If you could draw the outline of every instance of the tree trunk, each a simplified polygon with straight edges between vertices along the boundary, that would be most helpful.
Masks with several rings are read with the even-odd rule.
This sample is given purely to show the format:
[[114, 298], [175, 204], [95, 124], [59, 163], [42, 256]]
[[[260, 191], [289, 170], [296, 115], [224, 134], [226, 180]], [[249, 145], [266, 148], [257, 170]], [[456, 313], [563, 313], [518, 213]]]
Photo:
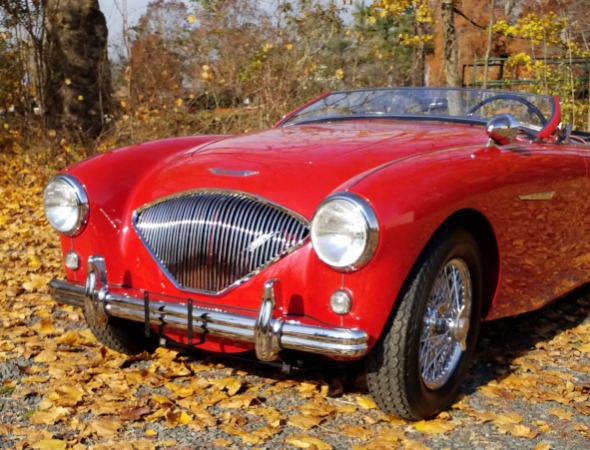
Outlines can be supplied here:
[[489, 60], [491, 51], [492, 43], [494, 19], [495, 0], [491, 0], [490, 9], [490, 17], [488, 27], [488, 33], [486, 50], [485, 57], [483, 88], [486, 89], [487, 87], [489, 66]]
[[45, 64], [46, 68], [45, 93], [45, 113], [48, 127], [72, 134], [80, 139], [97, 138], [105, 129], [105, 118], [111, 109], [111, 80], [107, 49], [108, 32], [105, 18], [99, 7], [98, 0], [44, 0], [46, 36]]
[[420, 23], [416, 19], [414, 26], [416, 35], [420, 37], [419, 43], [413, 47], [412, 76], [412, 85], [417, 87], [426, 85], [425, 84], [426, 52], [425, 45], [422, 39], [424, 32], [424, 25]]
[[443, 32], [444, 46], [444, 66], [447, 86], [455, 87], [460, 86], [460, 82], [458, 70], [458, 56], [456, 32], [454, 17], [454, 0], [441, 0], [441, 19]]

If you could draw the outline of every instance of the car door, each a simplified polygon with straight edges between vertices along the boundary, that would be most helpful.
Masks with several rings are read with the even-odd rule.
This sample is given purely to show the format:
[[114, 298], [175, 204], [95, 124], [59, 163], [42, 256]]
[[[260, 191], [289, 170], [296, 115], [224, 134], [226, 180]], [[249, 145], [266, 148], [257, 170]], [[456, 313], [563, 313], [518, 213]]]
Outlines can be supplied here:
[[590, 203], [587, 172], [587, 155], [582, 155], [578, 148], [550, 143], [533, 143], [516, 141], [510, 145], [488, 149], [488, 158], [492, 158], [499, 188], [484, 201], [483, 212], [491, 221], [497, 235], [501, 264], [501, 275], [499, 288], [491, 318], [495, 318], [537, 309], [553, 299], [568, 292], [587, 280], [590, 272], [590, 229], [588, 222]]

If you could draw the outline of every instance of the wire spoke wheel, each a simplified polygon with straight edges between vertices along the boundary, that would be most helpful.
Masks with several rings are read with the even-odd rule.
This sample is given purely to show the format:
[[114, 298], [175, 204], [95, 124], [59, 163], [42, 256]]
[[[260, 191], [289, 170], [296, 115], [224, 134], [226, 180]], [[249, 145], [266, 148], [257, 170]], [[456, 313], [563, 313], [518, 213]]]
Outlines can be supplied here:
[[420, 371], [423, 382], [430, 389], [437, 389], [445, 384], [454, 372], [460, 360], [462, 352], [466, 349], [466, 340], [469, 328], [472, 297], [471, 286], [471, 278], [467, 264], [462, 259], [453, 259], [440, 269], [437, 275], [426, 306], [426, 312], [423, 319], [419, 355]]
[[451, 405], [467, 372], [477, 341], [482, 302], [482, 256], [477, 242], [471, 233], [460, 227], [449, 226], [442, 229], [435, 235], [418, 260], [402, 288], [380, 339], [367, 358], [367, 386], [378, 404], [383, 410], [411, 420], [419, 420], [433, 417]]

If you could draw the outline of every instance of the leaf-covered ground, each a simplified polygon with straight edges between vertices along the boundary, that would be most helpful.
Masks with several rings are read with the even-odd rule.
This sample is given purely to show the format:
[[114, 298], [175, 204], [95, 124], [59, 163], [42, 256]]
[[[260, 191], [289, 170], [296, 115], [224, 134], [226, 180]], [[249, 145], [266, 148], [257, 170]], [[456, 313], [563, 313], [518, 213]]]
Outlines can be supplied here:
[[590, 449], [590, 296], [580, 292], [541, 311], [521, 317], [484, 325], [476, 362], [464, 386], [462, 398], [451, 409], [434, 420], [411, 423], [381, 413], [366, 393], [353, 369], [327, 365], [304, 374], [286, 375], [275, 368], [195, 353], [188, 355], [165, 349], [131, 359], [100, 346], [86, 328], [80, 311], [53, 302], [46, 285], [53, 276], [62, 276], [58, 238], [45, 221], [40, 201], [46, 173], [30, 170], [27, 160], [0, 154], [0, 449], [177, 449], [220, 448], [389, 449]]

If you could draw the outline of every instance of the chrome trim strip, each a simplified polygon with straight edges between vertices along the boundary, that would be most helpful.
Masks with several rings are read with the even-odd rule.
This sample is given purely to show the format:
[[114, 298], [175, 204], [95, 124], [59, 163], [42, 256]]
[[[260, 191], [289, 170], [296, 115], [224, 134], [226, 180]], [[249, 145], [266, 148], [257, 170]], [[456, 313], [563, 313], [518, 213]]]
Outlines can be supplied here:
[[[270, 280], [265, 285], [260, 311], [258, 317], [252, 317], [225, 311], [192, 306], [192, 333], [207, 334], [232, 340], [254, 344], [257, 356], [262, 360], [274, 360], [280, 350], [285, 349], [339, 357], [354, 358], [363, 356], [368, 351], [368, 334], [363, 330], [305, 325], [295, 321], [285, 321], [279, 318], [272, 318], [272, 311], [269, 307], [275, 294], [276, 280]], [[186, 303], [173, 303], [162, 301], [149, 301], [147, 307], [149, 314], [146, 314], [146, 304], [142, 296], [143, 292], [116, 294], [108, 291], [108, 283], [101, 287], [101, 296], [94, 290], [88, 294], [98, 299], [107, 315], [142, 323], [149, 317], [150, 325], [157, 327], [168, 327], [189, 332], [189, 302], [185, 299], [181, 299]], [[87, 287], [55, 278], [50, 283], [54, 298], [59, 302], [83, 308]]]
[[546, 192], [540, 192], [536, 193], [519, 195], [519, 199], [523, 201], [545, 201], [552, 200], [555, 195], [555, 191], [550, 191]]
[[259, 171], [247, 170], [233, 170], [217, 168], [209, 168], [208, 170], [212, 173], [216, 175], [221, 175], [239, 177], [247, 177], [257, 175], [259, 174]]

